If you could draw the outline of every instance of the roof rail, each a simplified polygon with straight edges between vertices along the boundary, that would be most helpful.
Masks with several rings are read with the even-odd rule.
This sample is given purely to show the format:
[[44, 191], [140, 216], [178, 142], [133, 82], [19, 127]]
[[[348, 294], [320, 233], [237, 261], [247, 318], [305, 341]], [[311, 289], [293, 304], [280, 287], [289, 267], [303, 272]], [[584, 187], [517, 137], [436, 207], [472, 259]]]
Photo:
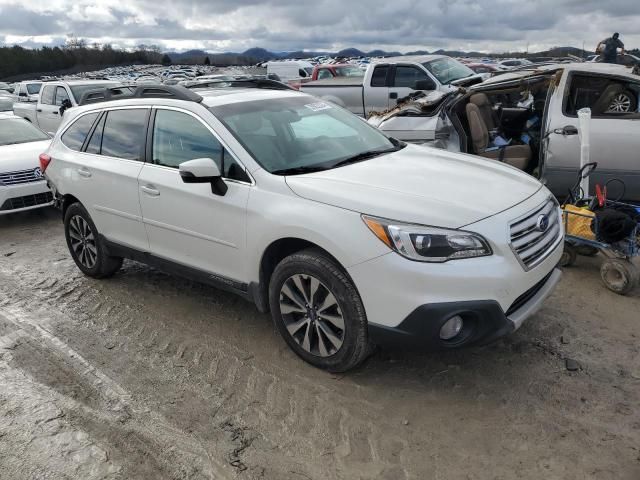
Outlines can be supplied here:
[[188, 89], [217, 88], [254, 88], [278, 90], [296, 90], [296, 89], [282, 82], [265, 78], [248, 78], [246, 79], [220, 80], [213, 80], [198, 82], [197, 78], [191, 83], [184, 86]]
[[156, 85], [152, 84], [145, 85], [126, 85], [104, 88], [98, 88], [86, 91], [81, 97], [78, 104], [81, 105], [125, 99], [134, 98], [165, 98], [189, 101], [200, 103], [204, 99], [199, 95], [181, 86], [169, 86], [160, 84]]

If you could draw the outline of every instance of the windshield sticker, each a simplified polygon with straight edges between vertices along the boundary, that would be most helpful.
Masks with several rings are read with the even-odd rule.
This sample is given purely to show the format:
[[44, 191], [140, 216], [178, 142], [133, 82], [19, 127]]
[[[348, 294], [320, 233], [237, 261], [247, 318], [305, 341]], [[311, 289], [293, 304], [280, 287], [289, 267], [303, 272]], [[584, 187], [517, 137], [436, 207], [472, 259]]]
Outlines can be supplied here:
[[305, 105], [305, 107], [315, 112], [329, 109], [333, 108], [328, 104], [323, 102], [316, 102], [318, 103], [309, 104]]

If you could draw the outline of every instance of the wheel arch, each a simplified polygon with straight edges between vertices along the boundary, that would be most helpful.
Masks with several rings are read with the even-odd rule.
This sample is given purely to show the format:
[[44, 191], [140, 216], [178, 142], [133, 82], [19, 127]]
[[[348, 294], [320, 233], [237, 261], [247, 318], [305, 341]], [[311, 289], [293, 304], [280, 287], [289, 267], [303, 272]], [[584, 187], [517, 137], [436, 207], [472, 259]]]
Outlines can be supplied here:
[[70, 194], [65, 194], [61, 196], [60, 203], [61, 208], [62, 212], [62, 218], [64, 219], [66, 212], [69, 207], [70, 206], [75, 203], [78, 203], [83, 204], [76, 197]]
[[315, 249], [319, 251], [335, 262], [343, 271], [348, 276], [346, 269], [337, 258], [324, 248], [316, 243], [305, 239], [294, 237], [285, 237], [274, 241], [265, 249], [260, 260], [259, 271], [259, 283], [250, 286], [252, 291], [254, 300], [259, 311], [266, 313], [270, 311], [269, 298], [269, 288], [271, 277], [277, 265], [285, 258], [300, 251], [310, 249]]

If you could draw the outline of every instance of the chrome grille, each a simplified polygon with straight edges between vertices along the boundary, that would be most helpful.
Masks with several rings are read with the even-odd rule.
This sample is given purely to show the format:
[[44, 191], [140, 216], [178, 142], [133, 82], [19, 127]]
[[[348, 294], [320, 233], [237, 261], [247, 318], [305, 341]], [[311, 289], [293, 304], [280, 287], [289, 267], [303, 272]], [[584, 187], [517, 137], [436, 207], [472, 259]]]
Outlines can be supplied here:
[[[562, 221], [557, 202], [551, 198], [529, 213], [510, 224], [510, 246], [525, 269], [530, 270], [545, 260], [552, 252], [563, 237]], [[545, 218], [549, 221], [544, 229]]]
[[33, 168], [35, 169], [24, 170], [5, 173], [0, 173], [0, 185], [13, 185], [29, 183], [45, 180], [44, 179], [41, 172], [39, 168]]

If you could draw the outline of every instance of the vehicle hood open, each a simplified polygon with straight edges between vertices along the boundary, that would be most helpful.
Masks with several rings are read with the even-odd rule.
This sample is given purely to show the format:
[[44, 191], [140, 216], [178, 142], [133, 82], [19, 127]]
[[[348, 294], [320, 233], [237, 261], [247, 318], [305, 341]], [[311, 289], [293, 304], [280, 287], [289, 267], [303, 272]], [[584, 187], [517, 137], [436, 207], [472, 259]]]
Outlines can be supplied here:
[[4, 173], [32, 169], [39, 167], [39, 155], [47, 150], [51, 141], [49, 140], [39, 141], [10, 145], [0, 146], [0, 173]]
[[535, 194], [542, 187], [541, 183], [523, 172], [495, 161], [468, 155], [450, 153], [428, 147], [409, 145], [402, 150], [358, 163], [322, 172], [286, 177], [286, 181], [292, 191], [301, 197], [357, 212], [404, 222], [450, 228], [459, 228], [497, 214], [518, 204]]

